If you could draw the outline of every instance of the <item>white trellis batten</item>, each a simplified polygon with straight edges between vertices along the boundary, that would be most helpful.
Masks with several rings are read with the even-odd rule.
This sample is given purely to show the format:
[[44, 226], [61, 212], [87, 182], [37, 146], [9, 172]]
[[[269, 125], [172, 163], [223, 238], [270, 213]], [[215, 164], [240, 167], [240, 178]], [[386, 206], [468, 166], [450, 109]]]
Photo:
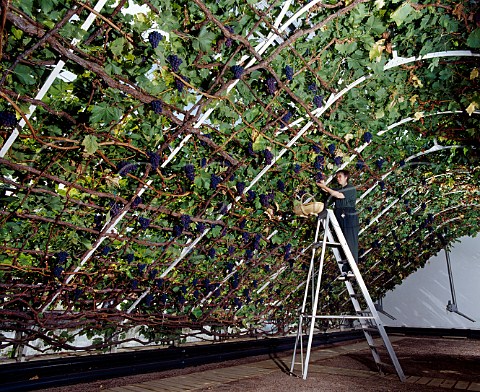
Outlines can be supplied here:
[[[65, 64], [64, 60], [59, 60], [38, 92], [34, 99], [37, 100], [42, 100], [45, 95], [61, 72]], [[2, 147], [0, 151], [0, 157], [4, 157], [19, 135], [19, 129], [22, 129], [26, 125], [26, 121], [22, 118]], [[94, 12], [90, 12], [81, 27], [85, 31], [87, 31], [97, 16]], [[99, 0], [93, 9], [96, 13], [100, 13], [100, 12], [107, 2], [109, 0]], [[32, 116], [36, 109], [37, 105], [31, 104], [29, 108], [29, 112], [24, 114], [27, 120]], [[75, 37], [71, 42], [71, 46], [75, 46], [81, 41]], [[70, 51], [74, 51], [71, 48]]]

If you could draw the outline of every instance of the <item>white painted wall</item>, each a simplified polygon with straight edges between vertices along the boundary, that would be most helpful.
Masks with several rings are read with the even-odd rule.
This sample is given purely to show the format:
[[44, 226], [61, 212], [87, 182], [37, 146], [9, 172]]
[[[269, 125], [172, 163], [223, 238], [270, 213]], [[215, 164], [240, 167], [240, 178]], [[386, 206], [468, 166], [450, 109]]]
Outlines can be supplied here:
[[451, 249], [450, 256], [458, 311], [477, 321], [472, 322], [457, 314], [446, 310], [447, 302], [452, 299], [447, 268], [446, 256], [444, 251], [431, 258], [424, 268], [417, 271], [406, 279], [392, 291], [388, 291], [383, 301], [383, 310], [397, 319], [393, 320], [381, 314], [382, 321], [388, 326], [399, 326], [429, 328], [430, 327], [468, 329], [480, 329], [480, 233], [475, 237], [463, 237]]

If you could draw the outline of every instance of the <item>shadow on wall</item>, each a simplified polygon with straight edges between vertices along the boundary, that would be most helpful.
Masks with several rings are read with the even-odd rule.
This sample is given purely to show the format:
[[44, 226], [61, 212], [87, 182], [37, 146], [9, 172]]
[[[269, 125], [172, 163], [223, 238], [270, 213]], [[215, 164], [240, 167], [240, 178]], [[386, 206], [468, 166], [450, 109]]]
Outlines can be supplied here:
[[[475, 237], [463, 237], [454, 246], [449, 253], [458, 313], [446, 310], [448, 304], [450, 309], [456, 310], [451, 291], [447, 265], [447, 258], [444, 251], [431, 258], [424, 268], [417, 271], [404, 280], [402, 284], [386, 294], [383, 300], [383, 309], [397, 320], [393, 320], [381, 314], [382, 321], [388, 326], [401, 326], [427, 328], [434, 327], [441, 328], [480, 329], [480, 308], [477, 303], [480, 296], [480, 287], [478, 283], [480, 278], [480, 234]], [[474, 323], [461, 314], [476, 321]]]

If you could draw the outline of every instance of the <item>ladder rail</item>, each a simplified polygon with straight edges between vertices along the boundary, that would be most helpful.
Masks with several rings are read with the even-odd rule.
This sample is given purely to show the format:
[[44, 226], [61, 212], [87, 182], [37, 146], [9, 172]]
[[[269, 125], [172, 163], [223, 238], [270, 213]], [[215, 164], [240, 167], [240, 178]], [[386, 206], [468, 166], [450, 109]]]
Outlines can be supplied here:
[[[373, 302], [340, 226], [332, 210], [328, 209], [324, 215], [318, 217], [314, 243], [318, 244], [318, 239], [320, 224], [323, 223], [324, 233], [322, 241], [322, 249], [319, 260], [319, 268], [315, 284], [315, 259], [317, 246], [313, 248], [302, 307], [299, 317], [298, 329], [294, 349], [290, 373], [294, 374], [295, 359], [298, 346], [300, 344], [302, 379], [307, 377], [316, 319], [357, 319], [360, 324], [375, 361], [380, 371], [382, 364], [379, 354], [375, 346], [373, 337], [370, 330], [373, 325], [380, 335], [386, 348], [400, 380], [404, 383], [406, 379], [397, 357]], [[331, 246], [338, 267], [342, 272], [342, 255], [338, 245], [342, 249], [362, 295], [366, 303], [367, 309], [363, 311], [352, 283], [348, 279], [344, 282], [356, 315], [317, 315], [324, 262], [327, 245]], [[302, 330], [305, 318], [310, 320], [308, 339], [304, 361], [303, 338]], [[310, 280], [312, 285], [311, 312], [306, 312]]]

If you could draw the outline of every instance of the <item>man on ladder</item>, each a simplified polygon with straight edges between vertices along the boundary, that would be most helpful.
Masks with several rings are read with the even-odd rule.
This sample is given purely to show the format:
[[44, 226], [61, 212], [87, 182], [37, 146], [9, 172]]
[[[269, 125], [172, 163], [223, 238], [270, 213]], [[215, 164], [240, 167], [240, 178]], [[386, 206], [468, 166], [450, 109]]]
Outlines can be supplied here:
[[[354, 186], [349, 183], [350, 175], [349, 171], [345, 170], [339, 170], [336, 174], [336, 179], [341, 188], [337, 189], [329, 188], [324, 181], [317, 182], [317, 185], [335, 199], [334, 209], [334, 213], [356, 263], [358, 264], [358, 245], [359, 223], [358, 215], [355, 208], [356, 202], [356, 190]], [[342, 254], [343, 263], [342, 270], [342, 274], [338, 280], [343, 280], [354, 277], [346, 257]]]

